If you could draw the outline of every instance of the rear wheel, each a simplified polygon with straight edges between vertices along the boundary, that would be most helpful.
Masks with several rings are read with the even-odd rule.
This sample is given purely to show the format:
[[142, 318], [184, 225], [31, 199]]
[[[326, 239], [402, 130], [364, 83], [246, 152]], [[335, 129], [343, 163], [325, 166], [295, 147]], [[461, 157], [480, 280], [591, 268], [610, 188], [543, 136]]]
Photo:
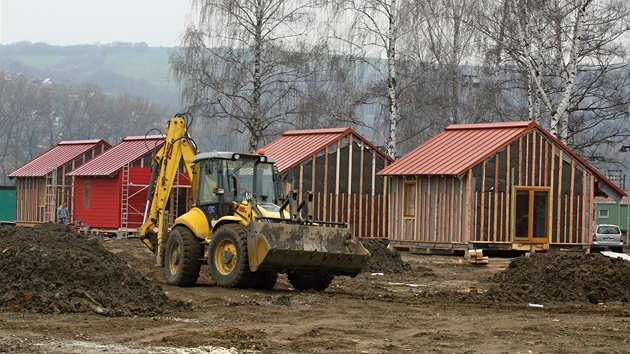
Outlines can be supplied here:
[[247, 248], [247, 233], [244, 227], [239, 224], [227, 224], [219, 228], [212, 237], [209, 249], [209, 263], [211, 275], [219, 287], [230, 288], [247, 288], [253, 285], [253, 274], [249, 268]]
[[274, 271], [259, 271], [252, 273], [253, 278], [253, 282], [252, 287], [259, 289], [272, 289], [275, 285], [277, 281], [278, 276], [278, 272]]
[[176, 226], [169, 235], [164, 255], [164, 259], [167, 282], [168, 284], [183, 287], [193, 286], [196, 282], [198, 278], [201, 266], [201, 259], [203, 256], [203, 246], [198, 238], [194, 235], [190, 229], [182, 226]]

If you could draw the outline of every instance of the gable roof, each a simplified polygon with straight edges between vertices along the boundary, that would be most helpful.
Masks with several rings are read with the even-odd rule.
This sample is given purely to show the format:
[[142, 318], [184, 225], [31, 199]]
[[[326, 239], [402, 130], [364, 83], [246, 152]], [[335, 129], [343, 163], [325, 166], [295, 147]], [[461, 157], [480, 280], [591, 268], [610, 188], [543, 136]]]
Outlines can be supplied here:
[[284, 172], [306, 160], [315, 154], [319, 151], [324, 149], [331, 144], [338, 141], [347, 135], [352, 134], [384, 156], [391, 162], [394, 160], [388, 155], [350, 128], [344, 128], [308, 129], [304, 130], [290, 130], [286, 131], [279, 137], [263, 147], [264, 154], [276, 159], [276, 166], [281, 174]]
[[7, 175], [9, 178], [20, 177], [43, 177], [52, 169], [59, 168], [86, 152], [102, 143], [107, 147], [112, 146], [103, 139], [94, 140], [85, 140], [63, 141], [59, 142], [56, 146], [21, 166]]
[[113, 176], [124, 166], [129, 163], [133, 162], [162, 146], [165, 138], [161, 135], [150, 135], [148, 136], [131, 136], [125, 137], [122, 141], [103, 153], [70, 172], [66, 175], [73, 176]]
[[453, 124], [446, 127], [443, 132], [437, 135], [382, 170], [377, 175], [401, 176], [406, 175], [452, 175], [459, 176], [503, 148], [516, 139], [535, 129], [596, 175], [599, 182], [598, 188], [602, 189], [608, 195], [613, 194], [615, 199], [619, 199], [627, 194], [608, 179], [596, 169], [534, 121], [522, 121], [518, 122], [485, 123], [477, 124]]
[[532, 121], [522, 122], [492, 123], [486, 124], [456, 124], [448, 125], [442, 132], [399, 159], [377, 174], [382, 175], [460, 175], [531, 129], [537, 124]]

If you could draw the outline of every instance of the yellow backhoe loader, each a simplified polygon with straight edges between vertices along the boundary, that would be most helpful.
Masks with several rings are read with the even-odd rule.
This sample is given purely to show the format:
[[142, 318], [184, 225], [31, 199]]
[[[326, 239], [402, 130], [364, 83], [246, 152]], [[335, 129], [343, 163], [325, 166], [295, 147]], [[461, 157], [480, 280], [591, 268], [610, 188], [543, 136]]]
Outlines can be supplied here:
[[[212, 277], [219, 287], [271, 289], [275, 284], [279, 273], [286, 273], [291, 284], [297, 290], [325, 290], [337, 275], [356, 276], [364, 267], [371, 255], [351, 232], [345, 223], [312, 220], [312, 193], [306, 192], [299, 202], [299, 191], [292, 191], [285, 197], [273, 158], [264, 155], [214, 151], [198, 153], [194, 141], [188, 136], [185, 115], [177, 114], [168, 122], [165, 143], [155, 155], [144, 223], [139, 229], [139, 237], [156, 255], [156, 263], [165, 268], [167, 284], [190, 287], [196, 283], [202, 264], [208, 263]], [[169, 232], [167, 222], [166, 208], [176, 175], [182, 164], [191, 181], [191, 202], [189, 211], [177, 218]]]

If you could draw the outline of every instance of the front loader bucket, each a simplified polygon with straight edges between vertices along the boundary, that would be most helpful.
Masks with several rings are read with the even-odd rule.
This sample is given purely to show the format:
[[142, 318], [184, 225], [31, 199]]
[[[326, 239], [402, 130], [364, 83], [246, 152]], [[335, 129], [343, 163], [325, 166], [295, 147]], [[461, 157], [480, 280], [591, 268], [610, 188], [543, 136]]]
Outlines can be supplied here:
[[260, 268], [269, 268], [281, 270], [308, 269], [327, 270], [336, 275], [344, 275], [355, 276], [360, 273], [368, 261], [371, 255], [357, 239], [352, 237], [349, 229], [320, 226], [263, 222], [251, 222], [248, 231], [248, 249], [250, 268], [253, 272]]

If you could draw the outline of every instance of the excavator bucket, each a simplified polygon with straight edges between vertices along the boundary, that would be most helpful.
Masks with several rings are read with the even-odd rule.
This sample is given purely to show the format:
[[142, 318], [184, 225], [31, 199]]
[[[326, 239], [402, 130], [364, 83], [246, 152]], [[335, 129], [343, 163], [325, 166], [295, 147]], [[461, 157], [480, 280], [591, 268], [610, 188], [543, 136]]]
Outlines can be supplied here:
[[361, 272], [371, 256], [357, 238], [353, 238], [349, 229], [323, 226], [311, 226], [299, 224], [293, 224], [266, 222], [251, 222], [248, 231], [248, 249], [250, 268], [253, 272], [260, 268], [284, 270], [307, 269], [328, 270], [332, 274], [354, 276]]

